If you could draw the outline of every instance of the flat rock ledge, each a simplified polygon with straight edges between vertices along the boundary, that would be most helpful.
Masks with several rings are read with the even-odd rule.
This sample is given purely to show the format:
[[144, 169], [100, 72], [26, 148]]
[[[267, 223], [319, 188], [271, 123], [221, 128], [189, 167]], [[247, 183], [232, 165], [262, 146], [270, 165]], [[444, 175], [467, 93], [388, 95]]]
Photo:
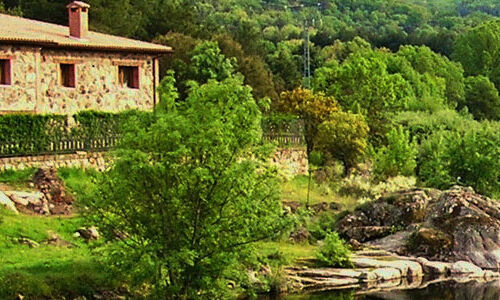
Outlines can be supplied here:
[[500, 278], [500, 273], [489, 270], [484, 270], [469, 262], [459, 261], [454, 263], [431, 261], [424, 258], [398, 256], [386, 251], [359, 251], [352, 259], [355, 268], [351, 269], [331, 268], [311, 268], [304, 266], [287, 268], [286, 272], [289, 279], [292, 292], [307, 291], [318, 291], [342, 289], [374, 290], [386, 288], [399, 289], [407, 289], [420, 288], [427, 286], [429, 282], [453, 280], [468, 281], [473, 280], [487, 282]]

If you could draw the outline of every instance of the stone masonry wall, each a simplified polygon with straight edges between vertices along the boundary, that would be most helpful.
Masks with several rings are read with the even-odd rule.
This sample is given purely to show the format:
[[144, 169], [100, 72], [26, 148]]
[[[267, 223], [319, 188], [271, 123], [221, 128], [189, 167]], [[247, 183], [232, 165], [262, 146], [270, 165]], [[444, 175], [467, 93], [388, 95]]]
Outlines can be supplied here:
[[106, 153], [95, 152], [91, 153], [84, 152], [80, 152], [75, 154], [51, 155], [46, 155], [22, 157], [0, 158], [0, 171], [10, 169], [20, 170], [21, 169], [45, 167], [44, 168], [54, 167], [53, 168], [67, 167], [90, 168], [100, 170], [104, 170], [108, 166], [109, 160]]
[[[145, 110], [151, 110], [154, 105], [154, 76], [153, 67], [154, 61], [152, 56], [136, 54], [50, 50], [11, 46], [0, 46], [0, 57], [12, 57], [12, 86], [0, 86], [0, 112], [27, 111], [37, 113], [49, 113], [72, 114], [78, 111], [91, 109], [105, 111], [116, 112], [134, 108]], [[139, 66], [139, 90], [121, 86], [118, 81], [118, 69], [120, 65], [127, 66]], [[76, 87], [72, 88], [64, 87], [59, 84], [59, 63], [75, 63]]]
[[[83, 152], [79, 152], [75, 154], [53, 155], [47, 155], [20, 157], [0, 158], [0, 170], [13, 169], [21, 169], [41, 167], [70, 167], [91, 168], [103, 170], [109, 166], [109, 158], [106, 153], [95, 152], [91, 153]], [[272, 159], [272, 163], [277, 166], [281, 174], [289, 178], [299, 175], [307, 175], [308, 166], [306, 150], [301, 148], [278, 149]]]
[[37, 82], [36, 70], [37, 66], [36, 59], [39, 52], [39, 49], [27, 47], [9, 47], [0, 45], [0, 59], [11, 59], [12, 77], [12, 85], [0, 85], [0, 112], [5, 111], [34, 111], [36, 103], [35, 101], [37, 92], [36, 86]]

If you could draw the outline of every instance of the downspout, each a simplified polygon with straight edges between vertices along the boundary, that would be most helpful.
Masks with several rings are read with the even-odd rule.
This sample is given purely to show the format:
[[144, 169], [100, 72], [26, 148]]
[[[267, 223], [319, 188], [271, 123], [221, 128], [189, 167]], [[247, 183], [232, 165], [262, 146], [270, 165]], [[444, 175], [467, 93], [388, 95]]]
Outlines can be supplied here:
[[158, 57], [154, 57], [153, 60], [153, 79], [154, 77], [153, 84], [153, 111], [156, 112], [156, 107], [159, 100], [158, 97], [158, 91], [157, 91], [159, 84], [159, 59]]

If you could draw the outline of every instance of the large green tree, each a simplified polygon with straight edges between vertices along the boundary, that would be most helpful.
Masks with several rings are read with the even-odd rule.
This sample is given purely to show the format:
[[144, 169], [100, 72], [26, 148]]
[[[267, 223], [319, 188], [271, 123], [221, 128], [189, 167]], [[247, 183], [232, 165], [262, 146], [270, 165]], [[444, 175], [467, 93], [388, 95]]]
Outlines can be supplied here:
[[245, 87], [239, 79], [227, 79], [223, 82], [211, 81], [201, 86], [193, 86], [186, 101], [157, 115], [146, 125], [139, 120], [131, 121], [125, 129], [125, 133], [112, 168], [98, 180], [98, 190], [85, 201], [90, 220], [98, 226], [108, 240], [115, 241], [106, 252], [115, 266], [136, 277], [139, 281], [153, 284], [156, 299], [195, 299], [205, 298], [212, 299], [221, 297], [227, 286], [227, 281], [235, 266], [252, 243], [274, 236], [283, 225], [278, 183], [273, 169], [267, 167], [265, 152], [259, 145], [261, 138], [260, 120], [261, 114], [249, 88]]

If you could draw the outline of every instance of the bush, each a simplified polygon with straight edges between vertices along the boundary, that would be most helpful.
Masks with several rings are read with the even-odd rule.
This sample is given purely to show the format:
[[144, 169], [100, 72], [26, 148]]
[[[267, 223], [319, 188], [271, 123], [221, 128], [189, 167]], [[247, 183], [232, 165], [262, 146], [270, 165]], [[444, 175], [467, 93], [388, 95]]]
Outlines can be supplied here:
[[351, 252], [350, 248], [346, 242], [342, 240], [336, 232], [332, 232], [327, 235], [324, 241], [324, 245], [321, 246], [316, 256], [321, 265], [331, 267], [337, 267], [348, 268], [353, 267], [350, 257], [351, 256]]
[[318, 127], [318, 132], [315, 140], [315, 144], [318, 150], [322, 151], [328, 157], [341, 161], [344, 166], [344, 172], [347, 173], [352, 168], [362, 161], [368, 146], [368, 137], [369, 129], [362, 115], [358, 115], [350, 113], [340, 112], [336, 112], [331, 114], [329, 118]]
[[185, 298], [189, 299], [220, 298], [226, 290], [230, 274], [247, 254], [252, 243], [278, 235], [288, 221], [283, 216], [275, 169], [267, 164], [269, 151], [260, 145], [261, 137], [261, 114], [249, 88], [236, 79], [228, 79], [221, 83], [212, 81], [202, 86], [193, 86], [187, 99], [174, 110], [157, 114], [151, 126], [144, 126], [135, 118], [125, 126], [125, 133], [112, 168], [98, 178], [97, 189], [85, 198], [84, 205], [89, 206], [88, 217], [90, 222], [97, 225], [107, 240], [116, 241], [117, 232], [123, 233], [127, 238], [109, 245], [105, 252], [111, 266], [131, 276], [138, 285], [150, 284], [155, 293], [154, 298], [161, 299]]
[[471, 128], [463, 133], [455, 132], [441, 132], [430, 138], [423, 145], [419, 160], [421, 165], [418, 176], [420, 181], [429, 186], [439, 188], [449, 188], [450, 185], [457, 184], [469, 186], [473, 187], [476, 191], [491, 197], [500, 197], [500, 159], [500, 139], [499, 126], [494, 123], [485, 122]]
[[416, 167], [416, 158], [418, 153], [417, 146], [415, 141], [410, 141], [409, 131], [400, 126], [389, 131], [387, 135], [388, 145], [381, 148], [376, 154], [375, 159], [374, 172], [378, 179], [382, 179], [399, 175], [408, 176], [413, 175]]

